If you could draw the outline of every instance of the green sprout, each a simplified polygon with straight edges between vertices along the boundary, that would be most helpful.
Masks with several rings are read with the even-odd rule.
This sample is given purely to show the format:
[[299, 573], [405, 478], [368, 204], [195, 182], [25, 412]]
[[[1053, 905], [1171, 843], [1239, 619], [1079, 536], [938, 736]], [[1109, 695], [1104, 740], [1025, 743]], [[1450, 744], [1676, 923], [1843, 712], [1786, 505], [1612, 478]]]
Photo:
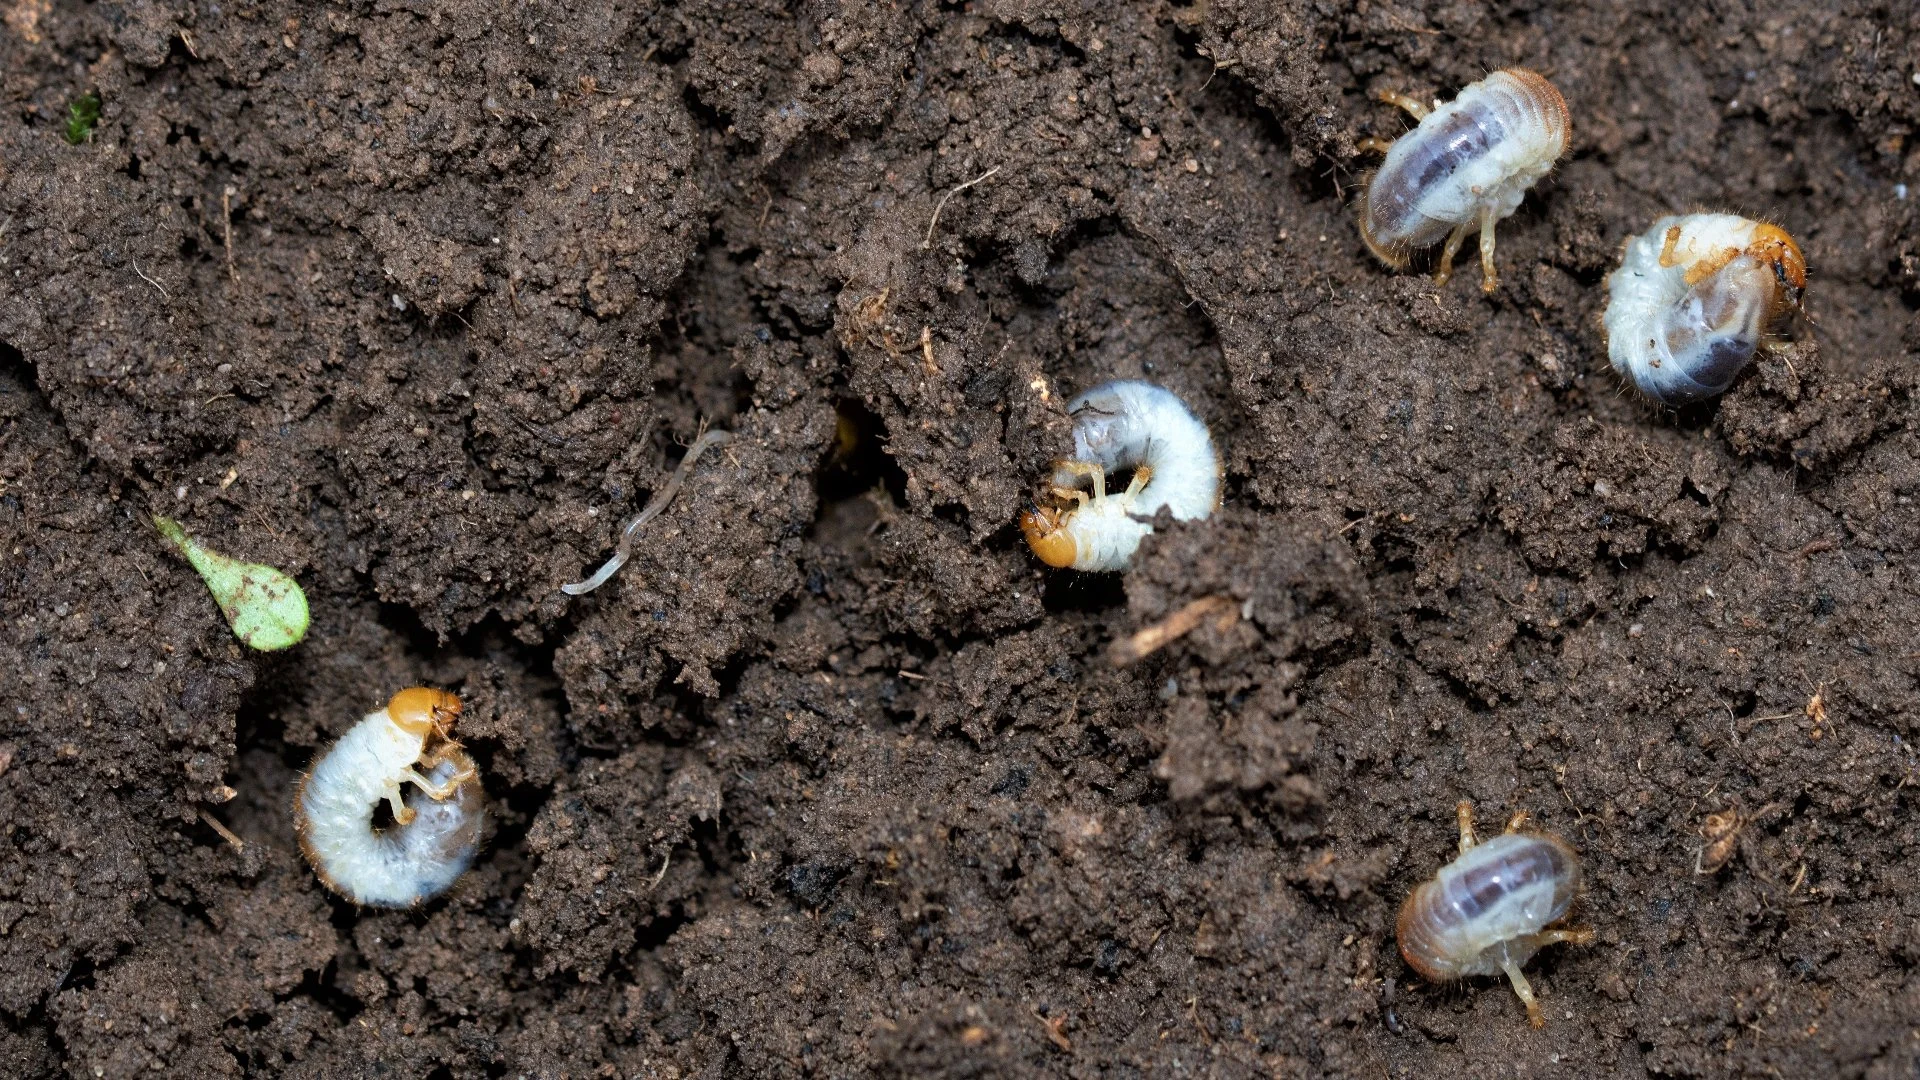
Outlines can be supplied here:
[[270, 651], [288, 648], [303, 639], [310, 621], [307, 601], [299, 585], [288, 575], [265, 565], [244, 563], [213, 551], [191, 539], [176, 521], [156, 514], [152, 520], [161, 533], [175, 546], [202, 577], [238, 639], [255, 650]]
[[70, 103], [64, 132], [66, 141], [73, 145], [79, 145], [90, 140], [94, 129], [101, 117], [102, 102], [97, 93], [91, 91]]

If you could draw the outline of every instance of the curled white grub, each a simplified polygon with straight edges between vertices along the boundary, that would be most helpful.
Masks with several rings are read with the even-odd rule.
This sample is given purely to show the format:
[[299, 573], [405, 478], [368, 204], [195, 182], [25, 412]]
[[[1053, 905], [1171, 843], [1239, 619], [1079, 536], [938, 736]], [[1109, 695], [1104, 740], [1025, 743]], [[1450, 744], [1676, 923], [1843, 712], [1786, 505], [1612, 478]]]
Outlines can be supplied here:
[[[471, 864], [478, 850], [484, 819], [483, 794], [474, 762], [449, 736], [462, 706], [453, 693], [415, 686], [396, 693], [383, 708], [364, 717], [325, 752], [301, 782], [295, 796], [295, 826], [301, 849], [324, 885], [349, 900], [369, 906], [397, 908], [413, 907], [446, 890]], [[386, 828], [375, 828], [375, 814], [384, 800], [393, 820]], [[403, 783], [416, 788], [411, 798], [403, 796]]]
[[[1204, 519], [1218, 507], [1221, 471], [1219, 459], [1207, 429], [1174, 393], [1142, 381], [1115, 381], [1088, 389], [1067, 404], [1074, 423], [1075, 458], [1055, 463], [1050, 506], [1032, 506], [1018, 520], [1031, 549], [1047, 565], [1086, 571], [1123, 571], [1142, 538], [1153, 530], [1149, 521], [1164, 506], [1179, 520]], [[1106, 472], [1133, 469], [1132, 481], [1122, 493], [1107, 493]], [[1090, 482], [1091, 493], [1078, 486]]]

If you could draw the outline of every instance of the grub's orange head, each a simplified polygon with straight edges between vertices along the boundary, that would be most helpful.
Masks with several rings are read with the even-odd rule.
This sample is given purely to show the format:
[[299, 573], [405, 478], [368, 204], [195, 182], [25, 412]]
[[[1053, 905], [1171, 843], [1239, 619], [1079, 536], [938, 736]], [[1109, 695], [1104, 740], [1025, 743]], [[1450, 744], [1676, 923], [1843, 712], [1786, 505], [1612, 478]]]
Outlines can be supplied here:
[[1797, 243], [1783, 230], [1771, 224], [1761, 224], [1755, 228], [1752, 240], [1746, 253], [1757, 259], [1773, 265], [1782, 283], [1794, 290], [1804, 289], [1807, 271], [1804, 257]]
[[423, 687], [410, 687], [397, 692], [389, 701], [387, 708], [390, 719], [407, 733], [424, 739], [432, 733], [447, 737], [462, 708], [459, 698], [446, 691]]
[[1055, 510], [1033, 507], [1020, 514], [1019, 525], [1030, 547], [1043, 562], [1052, 567], [1063, 568], [1071, 566], [1076, 558], [1076, 543], [1064, 529], [1064, 515]]

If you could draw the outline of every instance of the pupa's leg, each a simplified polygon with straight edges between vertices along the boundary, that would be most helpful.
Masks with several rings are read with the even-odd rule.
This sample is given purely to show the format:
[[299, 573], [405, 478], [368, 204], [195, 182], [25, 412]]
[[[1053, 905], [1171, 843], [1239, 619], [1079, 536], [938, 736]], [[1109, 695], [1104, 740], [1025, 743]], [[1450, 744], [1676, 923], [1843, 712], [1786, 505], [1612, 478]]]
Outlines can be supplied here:
[[1670, 268], [1677, 264], [1678, 260], [1676, 252], [1678, 240], [1683, 232], [1679, 224], [1669, 227], [1664, 235], [1662, 248], [1659, 258], [1659, 265], [1663, 268]]
[[1471, 801], [1461, 800], [1456, 807], [1456, 813], [1460, 835], [1459, 846], [1460, 853], [1464, 854], [1477, 843], [1474, 830], [1474, 819]]
[[1682, 277], [1683, 282], [1690, 287], [1715, 274], [1744, 253], [1741, 249], [1728, 247], [1708, 255], [1697, 258], [1687, 268]]
[[1529, 1024], [1536, 1028], [1545, 1026], [1540, 1007], [1528, 981], [1518, 966], [1509, 959], [1502, 957], [1501, 966], [1508, 977], [1515, 993], [1522, 1001], [1527, 1009]]
[[1482, 292], [1490, 294], [1496, 291], [1498, 284], [1498, 276], [1494, 261], [1496, 220], [1490, 208], [1482, 211], [1480, 225], [1480, 255], [1483, 273]]
[[1564, 943], [1584, 945], [1591, 944], [1595, 939], [1595, 931], [1589, 927], [1544, 930], [1532, 935], [1528, 935], [1525, 939], [1537, 948], [1543, 948], [1549, 945]]
[[1434, 279], [1437, 285], [1445, 285], [1452, 276], [1454, 259], [1465, 240], [1474, 227], [1470, 221], [1459, 226], [1450, 234], [1445, 244]]
[[1379, 101], [1396, 106], [1406, 111], [1417, 121], [1424, 120], [1431, 112], [1430, 106], [1423, 102], [1406, 94], [1390, 90], [1377, 91], [1375, 96]]

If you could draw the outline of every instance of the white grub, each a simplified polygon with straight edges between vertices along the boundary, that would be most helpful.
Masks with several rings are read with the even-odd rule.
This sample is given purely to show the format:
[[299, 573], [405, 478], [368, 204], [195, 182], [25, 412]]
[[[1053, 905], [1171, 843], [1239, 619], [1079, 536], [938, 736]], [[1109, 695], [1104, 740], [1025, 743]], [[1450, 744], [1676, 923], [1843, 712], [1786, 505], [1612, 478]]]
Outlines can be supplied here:
[[1403, 107], [1420, 122], [1388, 146], [1375, 139], [1367, 144], [1387, 151], [1384, 163], [1367, 182], [1359, 210], [1360, 229], [1369, 248], [1380, 260], [1397, 271], [1407, 268], [1413, 251], [1446, 240], [1435, 279], [1444, 284], [1451, 277], [1453, 260], [1466, 238], [1478, 228], [1484, 292], [1498, 288], [1494, 260], [1496, 223], [1515, 212], [1528, 190], [1549, 173], [1567, 148], [1572, 124], [1564, 98], [1546, 78], [1524, 68], [1501, 69], [1463, 89], [1453, 101], [1431, 107], [1399, 93], [1384, 92], [1379, 99]]
[[1576, 853], [1563, 839], [1553, 835], [1518, 831], [1526, 815], [1516, 815], [1503, 835], [1476, 843], [1470, 802], [1458, 803], [1460, 855], [1413, 891], [1402, 907], [1396, 924], [1399, 948], [1408, 965], [1428, 980], [1442, 982], [1467, 976], [1505, 974], [1526, 1007], [1531, 1025], [1543, 1026], [1542, 1014], [1521, 967], [1542, 947], [1559, 942], [1590, 943], [1594, 935], [1590, 929], [1546, 929], [1566, 916], [1581, 887], [1582, 875]]
[[[471, 865], [478, 848], [484, 819], [483, 796], [475, 764], [449, 735], [461, 709], [458, 697], [443, 691], [415, 687], [397, 692], [385, 707], [366, 716], [330, 747], [302, 780], [295, 797], [295, 824], [300, 846], [323, 884], [348, 900], [368, 906], [396, 908], [414, 907], [445, 890]], [[376, 830], [374, 813], [384, 799], [394, 824]], [[402, 783], [412, 783], [416, 791], [403, 800]]]
[[[1220, 463], [1208, 431], [1177, 396], [1160, 387], [1142, 381], [1114, 381], [1086, 390], [1067, 404], [1074, 423], [1075, 458], [1055, 463], [1052, 496], [1057, 505], [1031, 508], [1020, 516], [1020, 525], [1032, 550], [1048, 565], [1086, 571], [1123, 571], [1142, 538], [1151, 531], [1151, 518], [1165, 506], [1177, 520], [1206, 519], [1219, 504]], [[1105, 482], [1107, 472], [1133, 469], [1132, 481], [1123, 493], [1108, 494]], [[1090, 481], [1091, 494], [1080, 486]]]
[[1602, 319], [1613, 368], [1648, 398], [1673, 407], [1711, 398], [1728, 389], [1788, 307], [1797, 307], [1806, 277], [1806, 264], [1797, 243], [1779, 227], [1720, 212], [1664, 217], [1625, 245], [1620, 266], [1608, 279], [1610, 301]]

